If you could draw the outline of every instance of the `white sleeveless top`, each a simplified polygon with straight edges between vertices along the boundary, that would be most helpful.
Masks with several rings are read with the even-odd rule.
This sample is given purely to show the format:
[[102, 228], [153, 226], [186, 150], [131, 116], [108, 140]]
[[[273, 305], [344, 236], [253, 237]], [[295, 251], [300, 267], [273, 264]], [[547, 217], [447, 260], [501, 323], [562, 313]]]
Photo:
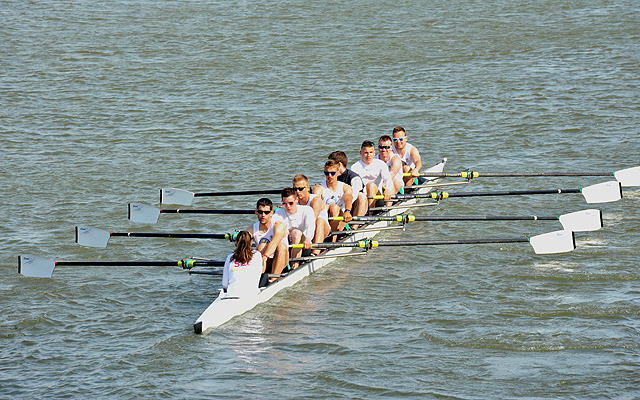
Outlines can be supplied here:
[[[401, 167], [394, 177], [392, 178], [396, 181], [402, 184], [403, 184], [403, 171]], [[390, 172], [391, 170], [393, 157], [399, 157], [397, 154], [393, 153], [393, 155], [386, 163], [389, 169]], [[375, 158], [379, 159], [379, 155], [376, 155]]]
[[[318, 218], [320, 218], [322, 219], [329, 224], [328, 215], [326, 208], [322, 208], [324, 209], [319, 213]], [[318, 196], [319, 195], [310, 193], [309, 196], [310, 196], [307, 204], [309, 207], [311, 203], [314, 198]]]
[[345, 208], [344, 195], [344, 183], [339, 181], [337, 182], [338, 184], [337, 189], [334, 191], [327, 187], [326, 180], [320, 184], [323, 188], [322, 196], [322, 200], [325, 205], [337, 204], [344, 212]]
[[[260, 226], [259, 222], [254, 223], [253, 228], [253, 241], [256, 246], [260, 244], [260, 243], [269, 242], [273, 239], [274, 233], [274, 225], [276, 221], [272, 218], [270, 227], [267, 231], [263, 233], [259, 231]], [[288, 236], [286, 235], [281, 241], [281, 242], [288, 246], [289, 245]]]
[[413, 147], [411, 144], [407, 143], [405, 147], [405, 152], [404, 157], [400, 157], [400, 156], [397, 152], [397, 151], [394, 144], [393, 149], [393, 153], [399, 157], [404, 165], [409, 165], [412, 169], [415, 168], [415, 164], [412, 159], [410, 154]]

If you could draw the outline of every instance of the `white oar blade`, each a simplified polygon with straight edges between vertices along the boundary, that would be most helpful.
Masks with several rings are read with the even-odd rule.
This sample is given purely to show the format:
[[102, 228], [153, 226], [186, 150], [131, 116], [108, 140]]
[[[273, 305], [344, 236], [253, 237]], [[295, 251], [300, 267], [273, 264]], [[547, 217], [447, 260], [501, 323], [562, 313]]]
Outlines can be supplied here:
[[139, 203], [129, 203], [129, 220], [140, 223], [152, 224], [156, 224], [160, 215], [160, 209], [154, 207]]
[[103, 230], [87, 226], [76, 226], [76, 243], [77, 243], [83, 246], [92, 247], [106, 247], [110, 237], [110, 232]]
[[161, 195], [160, 202], [166, 204], [191, 205], [194, 197], [194, 193], [187, 191], [179, 189], [171, 188], [166, 189], [161, 189]]
[[601, 229], [603, 225], [602, 220], [602, 214], [600, 210], [594, 209], [588, 209], [590, 210], [585, 210], [562, 215], [559, 218], [559, 220], [565, 230], [568, 230], [576, 232], [593, 231]]
[[622, 197], [622, 190], [620, 182], [616, 181], [610, 181], [586, 187], [581, 190], [584, 197], [587, 203], [597, 203], [612, 202], [620, 200]]
[[41, 257], [32, 255], [20, 255], [18, 258], [18, 273], [26, 276], [33, 277], [51, 278], [53, 272], [55, 268], [55, 261]]
[[615, 178], [620, 182], [623, 187], [640, 186], [640, 166], [634, 167], [621, 170], [614, 172]]
[[569, 252], [575, 249], [574, 232], [567, 230], [562, 230], [534, 236], [530, 238], [529, 241], [536, 254], [551, 254]]

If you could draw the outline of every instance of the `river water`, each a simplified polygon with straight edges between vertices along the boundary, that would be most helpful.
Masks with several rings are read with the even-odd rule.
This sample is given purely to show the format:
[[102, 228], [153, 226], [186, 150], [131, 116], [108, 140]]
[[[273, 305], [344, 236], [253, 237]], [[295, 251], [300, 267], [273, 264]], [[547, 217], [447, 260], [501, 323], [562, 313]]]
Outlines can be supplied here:
[[[110, 1], [0, 1], [0, 201], [2, 205], [0, 276], [0, 397], [5, 398], [540, 398], [638, 398], [640, 381], [639, 188], [625, 188], [623, 201], [595, 206], [603, 211], [605, 227], [601, 231], [576, 234], [578, 248], [571, 254], [536, 256], [527, 244], [378, 248], [363, 257], [338, 261], [240, 318], [204, 335], [195, 335], [191, 326], [219, 289], [219, 277], [189, 275], [174, 267], [58, 267], [52, 279], [29, 278], [16, 274], [18, 254], [34, 254], [58, 260], [177, 260], [191, 256], [223, 259], [233, 248], [229, 242], [210, 240], [113, 238], [106, 249], [84, 248], [73, 243], [77, 223], [116, 231], [225, 232], [250, 226], [251, 216], [162, 216], [157, 226], [139, 226], [127, 220], [126, 203], [134, 201], [157, 205], [159, 188], [176, 187], [194, 191], [278, 188], [288, 184], [295, 173], [303, 173], [319, 183], [326, 154], [339, 148], [356, 162], [360, 141], [388, 134], [395, 125], [403, 125], [428, 166], [448, 157], [447, 171], [515, 172], [612, 171], [640, 164], [640, 4], [636, 1], [414, 1], [170, 1], [124, 0]], [[579, 195], [447, 199], [437, 209], [416, 211], [436, 215], [555, 215], [590, 208]], [[386, 240], [532, 236], [560, 228], [558, 223], [540, 222], [416, 223], [379, 237]], [[580, 188], [608, 178], [476, 178], [465, 190]], [[194, 206], [205, 208], [252, 208], [255, 197], [197, 198]]]

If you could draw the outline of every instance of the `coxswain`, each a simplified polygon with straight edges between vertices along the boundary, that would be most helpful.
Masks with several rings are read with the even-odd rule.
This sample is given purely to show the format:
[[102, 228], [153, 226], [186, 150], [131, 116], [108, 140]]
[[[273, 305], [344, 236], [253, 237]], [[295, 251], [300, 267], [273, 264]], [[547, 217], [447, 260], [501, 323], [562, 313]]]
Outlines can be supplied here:
[[[352, 165], [350, 169], [361, 177], [364, 185], [366, 196], [384, 195], [384, 198], [387, 202], [393, 194], [393, 181], [386, 163], [380, 160], [375, 158], [376, 153], [373, 141], [366, 140], [362, 143], [360, 152], [362, 159]], [[369, 198], [368, 208], [372, 208], [377, 200]]]
[[[308, 179], [304, 174], [296, 174], [293, 179], [293, 187], [296, 191], [299, 205], [308, 206], [312, 207], [314, 211], [316, 227], [313, 239], [313, 243], [322, 243], [330, 233], [331, 229], [328, 218], [328, 214], [321, 197], [311, 192]], [[311, 252], [318, 255], [321, 251], [319, 249], [315, 249]]]
[[[308, 206], [298, 205], [298, 197], [295, 189], [291, 188], [286, 188], [281, 191], [281, 196], [283, 208], [278, 209], [274, 214], [273, 218], [284, 223], [289, 233], [289, 240], [291, 244], [297, 244], [304, 243], [304, 249], [311, 249], [312, 245], [312, 239], [315, 233], [315, 214], [312, 207]], [[302, 249], [292, 248], [290, 253], [291, 258], [299, 258], [302, 254]], [[299, 262], [290, 262], [291, 269], [295, 269], [299, 264]]]
[[246, 230], [251, 233], [257, 250], [262, 254], [262, 273], [281, 274], [289, 262], [289, 246], [288, 236], [289, 232], [283, 222], [272, 218], [274, 213], [272, 201], [268, 198], [262, 198], [257, 201], [255, 213], [257, 217], [258, 221]]
[[403, 172], [411, 175], [403, 178], [406, 186], [414, 184], [419, 176], [422, 166], [421, 156], [417, 148], [407, 142], [407, 135], [405, 130], [401, 125], [393, 128], [392, 134], [393, 140], [393, 152], [398, 155], [403, 164]]
[[236, 237], [236, 248], [234, 252], [227, 257], [223, 268], [222, 285], [227, 297], [240, 297], [240, 298], [256, 296], [259, 292], [259, 285], [262, 269], [261, 253], [252, 249], [252, 241], [251, 234], [246, 231], [239, 231]]
[[403, 193], [404, 180], [403, 179], [403, 165], [398, 155], [394, 154], [392, 148], [392, 138], [386, 134], [380, 137], [378, 144], [378, 154], [376, 157], [387, 164], [388, 168], [393, 179], [393, 194], [399, 193]]
[[[328, 160], [324, 166], [324, 174], [326, 178], [324, 182], [314, 188], [314, 193], [321, 198], [324, 207], [330, 217], [335, 217], [344, 216], [344, 222], [331, 220], [331, 229], [334, 231], [342, 231], [347, 223], [351, 221], [352, 216], [350, 206], [352, 204], [353, 192], [351, 186], [343, 182], [338, 181], [339, 163], [333, 160]], [[334, 235], [334, 242], [336, 237]]]
[[347, 168], [348, 160], [346, 153], [342, 151], [335, 151], [328, 155], [328, 159], [338, 162], [338, 175], [337, 180], [351, 186], [353, 194], [353, 198], [351, 206], [351, 212], [352, 216], [361, 216], [365, 215], [368, 209], [367, 206], [368, 202], [365, 194], [364, 193], [364, 186], [361, 178], [358, 174]]

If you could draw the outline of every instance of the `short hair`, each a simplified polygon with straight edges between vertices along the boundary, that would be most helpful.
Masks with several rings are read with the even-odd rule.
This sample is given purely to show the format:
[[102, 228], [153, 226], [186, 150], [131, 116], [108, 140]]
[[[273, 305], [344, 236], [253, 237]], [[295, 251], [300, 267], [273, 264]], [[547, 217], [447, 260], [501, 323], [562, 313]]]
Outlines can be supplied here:
[[339, 163], [340, 163], [346, 168], [348, 164], [348, 159], [346, 154], [342, 151], [335, 151], [330, 154], [329, 154], [328, 158], [329, 160], [333, 160]]
[[392, 135], [398, 132], [402, 132], [406, 134], [406, 130], [401, 126], [395, 126], [397, 127], [393, 128]]
[[375, 146], [373, 142], [369, 140], [366, 140], [362, 142], [361, 149], [367, 147], [375, 147]]
[[272, 201], [268, 198], [261, 198], [257, 201], [256, 208], [257, 209], [260, 207], [264, 207], [269, 206], [271, 211], [272, 209], [273, 211], [273, 205]]
[[297, 197], [297, 191], [294, 189], [290, 187], [286, 187], [288, 188], [284, 188], [281, 193], [281, 198], [283, 199], [287, 197], [292, 196]]
[[308, 183], [309, 181], [307, 177], [305, 175], [301, 174], [297, 174], [293, 177], [293, 181], [294, 183], [300, 181], [305, 181]]
[[378, 142], [384, 142], [388, 141], [391, 142], [392, 140], [393, 139], [389, 136], [387, 135], [383, 135], [380, 137]]
[[327, 160], [324, 166], [325, 170], [327, 168], [338, 167], [338, 162], [335, 160], [330, 159], [328, 160]]

